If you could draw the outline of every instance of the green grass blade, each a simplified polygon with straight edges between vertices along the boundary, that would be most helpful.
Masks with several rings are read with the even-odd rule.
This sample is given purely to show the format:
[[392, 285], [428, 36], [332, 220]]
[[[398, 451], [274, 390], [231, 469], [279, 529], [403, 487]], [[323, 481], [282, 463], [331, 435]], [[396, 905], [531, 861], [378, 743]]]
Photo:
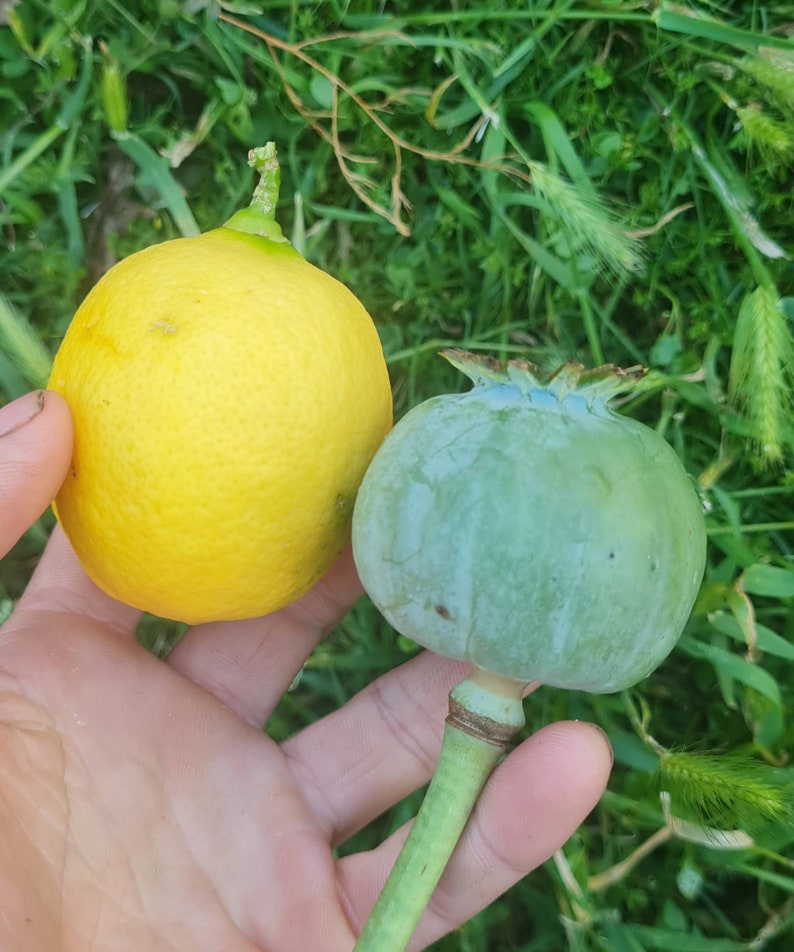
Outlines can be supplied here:
[[592, 183], [579, 156], [574, 148], [569, 136], [558, 116], [546, 103], [534, 101], [527, 103], [524, 107], [531, 120], [537, 124], [542, 134], [549, 159], [556, 157], [562, 164], [567, 174], [574, 183], [583, 190], [594, 191]]
[[559, 285], [572, 293], [578, 293], [586, 287], [585, 277], [575, 272], [570, 265], [551, 252], [540, 242], [521, 229], [509, 216], [502, 212], [501, 216], [504, 223], [510, 232], [538, 266]]
[[[770, 259], [786, 258], [786, 254], [779, 244], [766, 234], [752, 211], [746, 198], [746, 188], [731, 180], [735, 175], [735, 170], [730, 170], [726, 160], [718, 159], [714, 152], [708, 155], [698, 142], [692, 142], [692, 155], [711, 186], [714, 193], [729, 216], [736, 230], [757, 252]], [[717, 167], [722, 164], [722, 169]]]
[[678, 649], [693, 657], [709, 661], [715, 669], [730, 678], [748, 686], [759, 693], [777, 707], [780, 707], [782, 702], [779, 684], [767, 671], [718, 646], [699, 641], [689, 636], [685, 636], [679, 641]]
[[[766, 626], [756, 623], [755, 630], [757, 636], [755, 646], [762, 654], [771, 654], [789, 661], [794, 661], [794, 644], [782, 637]], [[735, 641], [746, 646], [747, 640], [745, 635], [735, 618], [724, 614], [717, 614], [712, 619], [710, 624], [713, 629], [731, 638]]]
[[30, 389], [29, 384], [0, 349], [0, 393], [10, 400], [22, 395]]
[[786, 892], [794, 894], [794, 878], [780, 874], [770, 870], [751, 866], [747, 864], [739, 864], [736, 870]]
[[[745, 570], [742, 577], [742, 588], [746, 593], [776, 598], [794, 598], [794, 570], [762, 563], [755, 563]], [[791, 649], [794, 653], [794, 644]]]
[[11, 162], [0, 173], [0, 194], [4, 191], [20, 174], [51, 146], [56, 139], [63, 134], [64, 130], [57, 125], [53, 125], [38, 136]]
[[659, 952], [669, 952], [674, 949], [678, 952], [747, 952], [748, 946], [743, 942], [731, 939], [711, 938], [671, 929], [649, 926], [629, 925], [626, 929], [633, 937], [641, 942], [644, 949]]
[[85, 240], [79, 208], [79, 202], [73, 172], [75, 145], [80, 126], [75, 125], [67, 132], [59, 159], [53, 183], [56, 190], [57, 205], [66, 235], [66, 247], [69, 266], [73, 272], [78, 272], [83, 268], [85, 259]]
[[716, 44], [725, 44], [744, 49], [754, 49], [765, 46], [789, 51], [793, 50], [791, 42], [779, 36], [756, 33], [745, 29], [734, 27], [715, 18], [677, 4], [662, 2], [652, 14], [653, 19], [661, 30], [705, 39]]
[[69, 129], [73, 124], [82, 110], [91, 85], [93, 70], [93, 48], [90, 37], [83, 42], [83, 54], [80, 72], [77, 82], [72, 92], [64, 101], [55, 121], [57, 126], [64, 131]]
[[144, 179], [156, 192], [171, 215], [177, 228], [182, 236], [191, 237], [199, 234], [200, 230], [180, 187], [171, 173], [166, 159], [159, 155], [144, 141], [134, 134], [125, 132], [113, 136], [119, 147], [136, 165], [142, 174]]

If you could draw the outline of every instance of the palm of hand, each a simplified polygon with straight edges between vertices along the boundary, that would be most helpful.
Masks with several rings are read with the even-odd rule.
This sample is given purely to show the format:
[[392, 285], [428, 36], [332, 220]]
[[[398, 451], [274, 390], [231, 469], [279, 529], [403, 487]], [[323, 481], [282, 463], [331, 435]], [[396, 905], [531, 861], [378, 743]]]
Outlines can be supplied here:
[[17, 668], [16, 685], [3, 685], [0, 760], [6, 794], [2, 808], [15, 821], [18, 855], [32, 855], [36, 863], [14, 871], [15, 888], [36, 898], [46, 893], [51, 917], [46, 923], [30, 917], [29, 927], [36, 940], [19, 948], [58, 949], [272, 949], [344, 948], [353, 942], [340, 902], [327, 836], [301, 796], [283, 753], [272, 741], [190, 681], [100, 625], [77, 624], [67, 616], [53, 616], [39, 632], [22, 631], [27, 658]]
[[[349, 952], [405, 835], [400, 830], [374, 851], [334, 861], [331, 849], [429, 778], [438, 751], [449, 689], [466, 671], [427, 652], [381, 678], [338, 711], [278, 746], [261, 729], [310, 650], [361, 592], [349, 555], [302, 601], [266, 619], [200, 626], [188, 632], [165, 663], [146, 652], [133, 638], [139, 613], [104, 596], [87, 580], [60, 532], [55, 533], [30, 586], [0, 634], [0, 946], [6, 952], [245, 952]], [[477, 911], [557, 848], [590, 810], [606, 782], [610, 755], [599, 733], [585, 724], [556, 724], [529, 738], [497, 769], [409, 947], [419, 950]], [[46, 410], [0, 444], [0, 551], [4, 551], [50, 500], [69, 461], [68, 416], [62, 403], [48, 393]]]
[[[37, 581], [1, 634], [6, 668], [0, 675], [0, 787], [6, 792], [1, 808], [14, 833], [13, 851], [34, 857], [22, 872], [14, 870], [15, 890], [32, 897], [33, 909], [45, 893], [51, 915], [44, 923], [33, 913], [25, 919], [36, 942], [22, 941], [18, 948], [85, 950], [92, 949], [348, 949], [354, 940], [330, 847], [338, 832], [322, 814], [330, 805], [313, 786], [310, 772], [300, 784], [301, 749], [293, 757], [212, 693], [175, 668], [186, 655], [186, 665], [204, 665], [207, 651], [175, 652], [174, 664], [165, 664], [141, 648], [131, 636], [137, 614], [113, 605], [84, 578], [69, 590], [91, 607], [91, 615], [109, 615], [112, 625], [72, 611], [42, 612], [37, 606], [41, 581]], [[61, 539], [56, 539], [39, 572], [44, 579], [79, 572]], [[323, 625], [302, 625], [292, 612], [278, 627], [293, 628], [300, 653], [307, 639], [316, 640]], [[271, 633], [240, 624], [241, 641], [257, 637], [260, 655]], [[266, 690], [258, 699], [257, 717], [264, 719], [279, 698]], [[212, 645], [219, 632], [205, 625], [206, 642]], [[285, 652], [272, 668], [288, 665], [293, 653]]]

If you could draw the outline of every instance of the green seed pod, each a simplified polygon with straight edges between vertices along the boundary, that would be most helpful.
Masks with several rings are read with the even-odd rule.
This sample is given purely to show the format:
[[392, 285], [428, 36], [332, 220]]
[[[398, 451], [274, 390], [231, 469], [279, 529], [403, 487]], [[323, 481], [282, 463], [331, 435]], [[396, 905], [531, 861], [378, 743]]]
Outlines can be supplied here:
[[524, 682], [537, 680], [559, 687], [602, 693], [625, 689], [649, 674], [670, 652], [687, 621], [703, 575], [706, 545], [705, 525], [695, 488], [672, 448], [653, 430], [608, 408], [607, 400], [629, 383], [631, 375], [606, 367], [591, 372], [571, 363], [546, 376], [521, 362], [509, 362], [506, 367], [459, 352], [445, 355], [476, 382], [466, 394], [437, 396], [416, 407], [399, 422], [376, 455], [360, 489], [353, 520], [354, 557], [365, 589], [395, 629], [441, 655], [472, 662], [486, 671]]

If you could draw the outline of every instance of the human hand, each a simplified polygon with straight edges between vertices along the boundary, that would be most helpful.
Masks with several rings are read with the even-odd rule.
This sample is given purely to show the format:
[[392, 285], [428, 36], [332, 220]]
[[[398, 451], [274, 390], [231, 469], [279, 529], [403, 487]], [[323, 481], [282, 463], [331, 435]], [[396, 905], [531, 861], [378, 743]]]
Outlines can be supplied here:
[[[375, 850], [334, 861], [331, 849], [429, 779], [440, 745], [449, 689], [465, 675], [465, 666], [424, 653], [380, 678], [339, 710], [277, 746], [261, 729], [311, 649], [361, 594], [349, 554], [304, 598], [277, 614], [249, 621], [200, 625], [187, 632], [165, 662], [142, 649], [134, 638], [139, 614], [101, 593], [85, 576], [60, 531], [56, 530], [26, 592], [0, 632], [0, 948], [7, 952], [349, 952], [407, 832], [401, 829]], [[598, 730], [584, 723], [558, 723], [542, 729], [515, 749], [493, 774], [409, 948], [419, 950], [467, 919], [557, 849], [586, 816], [604, 789], [610, 765], [609, 747]], [[49, 503], [69, 466], [72, 426], [64, 401], [50, 393], [23, 397], [0, 414], [0, 554], [4, 554]]]

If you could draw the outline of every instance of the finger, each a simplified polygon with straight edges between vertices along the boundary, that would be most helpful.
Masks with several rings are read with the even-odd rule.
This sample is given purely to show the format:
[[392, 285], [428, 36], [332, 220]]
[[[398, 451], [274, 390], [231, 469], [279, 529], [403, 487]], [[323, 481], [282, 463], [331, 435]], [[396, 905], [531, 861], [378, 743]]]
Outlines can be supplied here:
[[[566, 722], [547, 726], [524, 742], [495, 771], [484, 790], [459, 843], [407, 948], [419, 951], [476, 914], [498, 896], [559, 849], [593, 809], [604, 790], [612, 762], [611, 751], [601, 730], [586, 723]], [[370, 853], [357, 854], [338, 861], [339, 881], [352, 925], [360, 931], [407, 834], [407, 825]]]
[[30, 614], [40, 612], [65, 612], [99, 622], [129, 636], [134, 635], [142, 613], [114, 599], [98, 588], [87, 576], [60, 527], [56, 526], [33, 576], [12, 617], [13, 623], [23, 623]]
[[451, 688], [469, 673], [469, 664], [448, 661], [430, 652], [424, 652], [371, 684], [339, 710], [303, 730], [281, 746], [303, 795], [331, 842], [337, 844], [428, 780], [438, 757]]
[[64, 401], [55, 393], [36, 391], [19, 398], [0, 409], [0, 556], [5, 555], [52, 501], [66, 474], [70, 460], [72, 435], [71, 417]]
[[[63, 398], [53, 391], [35, 391], [0, 409], [0, 554], [4, 554], [53, 500], [68, 470], [71, 458], [73, 432], [71, 416]], [[102, 593], [87, 579], [60, 530], [56, 529], [26, 591], [19, 602], [5, 629], [6, 633], [23, 621], [25, 612], [38, 610], [75, 612], [118, 625], [123, 617], [125, 627], [134, 629], [139, 613], [120, 606]]]
[[349, 549], [318, 584], [298, 601], [271, 615], [240, 622], [211, 623], [195, 626], [184, 635], [168, 657], [169, 664], [214, 695], [250, 723], [262, 726], [314, 647], [343, 616], [360, 596], [362, 591]]

